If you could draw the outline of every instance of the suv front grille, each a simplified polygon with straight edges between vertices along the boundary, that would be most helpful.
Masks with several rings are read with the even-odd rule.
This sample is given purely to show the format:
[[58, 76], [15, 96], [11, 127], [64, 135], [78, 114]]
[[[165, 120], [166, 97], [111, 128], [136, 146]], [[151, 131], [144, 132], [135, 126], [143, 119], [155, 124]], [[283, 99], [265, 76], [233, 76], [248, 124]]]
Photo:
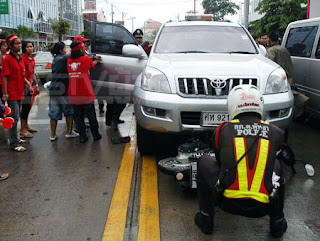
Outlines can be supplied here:
[[[186, 95], [188, 96], [192, 95], [196, 96], [200, 95], [211, 96], [227, 96], [232, 88], [238, 85], [245, 84], [250, 84], [254, 85], [258, 87], [258, 80], [255, 78], [232, 78], [226, 79], [224, 82], [223, 80], [218, 78], [214, 79], [204, 78], [178, 78], [178, 81], [179, 91], [182, 95]], [[220, 87], [224, 87], [223, 88], [219, 88], [219, 83], [217, 88], [213, 88], [214, 83], [211, 82], [217, 80], [221, 80]]]

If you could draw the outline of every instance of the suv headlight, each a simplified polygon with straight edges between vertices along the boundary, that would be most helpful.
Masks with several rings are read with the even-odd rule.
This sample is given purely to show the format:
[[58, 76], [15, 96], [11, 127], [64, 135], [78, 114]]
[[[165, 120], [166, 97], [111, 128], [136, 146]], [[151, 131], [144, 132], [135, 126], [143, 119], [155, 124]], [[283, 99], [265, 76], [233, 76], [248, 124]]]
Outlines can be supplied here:
[[286, 74], [284, 70], [282, 68], [278, 68], [272, 72], [268, 78], [266, 86], [265, 94], [271, 94], [287, 92], [289, 89], [289, 87]]
[[150, 67], [146, 67], [142, 77], [142, 81], [141, 83], [142, 89], [150, 91], [167, 93], [171, 93], [171, 91], [167, 77], [160, 71], [154, 68]]

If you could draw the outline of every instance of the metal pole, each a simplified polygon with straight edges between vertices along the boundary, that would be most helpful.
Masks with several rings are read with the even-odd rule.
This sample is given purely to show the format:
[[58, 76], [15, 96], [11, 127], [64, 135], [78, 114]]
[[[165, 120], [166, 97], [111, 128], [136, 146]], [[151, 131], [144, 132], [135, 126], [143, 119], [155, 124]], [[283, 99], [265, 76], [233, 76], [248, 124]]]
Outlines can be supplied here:
[[248, 21], [249, 15], [249, 0], [245, 0], [244, 3], [244, 24], [245, 28], [249, 29], [248, 28], [248, 24], [249, 25]]
[[63, 6], [64, 8], [63, 0], [60, 0], [60, 19], [63, 19], [63, 9], [64, 11]]
[[114, 15], [113, 8], [113, 4], [111, 4], [111, 10], [112, 20], [112, 24], [113, 22], [113, 13]]
[[196, 14], [196, 0], [194, 0], [194, 14]]

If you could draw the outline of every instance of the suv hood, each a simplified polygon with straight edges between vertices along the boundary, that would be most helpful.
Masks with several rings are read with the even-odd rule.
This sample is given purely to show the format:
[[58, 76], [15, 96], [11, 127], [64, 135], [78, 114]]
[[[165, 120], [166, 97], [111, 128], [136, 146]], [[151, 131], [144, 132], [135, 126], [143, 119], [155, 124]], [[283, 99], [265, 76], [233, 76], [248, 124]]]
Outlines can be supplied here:
[[270, 73], [279, 66], [275, 63], [260, 54], [182, 54], [156, 54], [154, 53], [149, 60], [148, 66], [153, 67], [163, 72], [167, 77], [171, 86], [175, 89], [173, 80], [177, 77], [232, 77], [257, 77], [260, 81], [260, 85], [263, 89], [266, 84], [267, 79]]

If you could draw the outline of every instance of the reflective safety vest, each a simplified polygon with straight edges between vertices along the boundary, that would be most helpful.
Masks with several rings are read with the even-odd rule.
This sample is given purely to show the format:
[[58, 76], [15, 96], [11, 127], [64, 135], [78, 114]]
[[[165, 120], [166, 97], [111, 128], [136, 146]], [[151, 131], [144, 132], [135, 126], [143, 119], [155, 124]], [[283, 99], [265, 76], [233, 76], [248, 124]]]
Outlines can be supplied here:
[[[264, 182], [264, 178], [266, 166], [268, 158], [269, 149], [270, 141], [259, 137], [258, 143], [258, 147], [254, 166], [252, 170], [249, 169], [248, 158], [247, 154], [237, 165], [236, 176], [234, 183], [225, 190], [223, 194], [226, 198], [238, 199], [245, 198], [253, 199], [260, 202], [265, 203], [269, 203], [269, 194], [266, 189]], [[244, 153], [245, 153], [247, 149], [244, 137], [234, 137], [234, 147], [235, 157], [238, 161]], [[240, 121], [236, 119], [231, 121], [231, 123], [239, 123]], [[261, 121], [261, 123], [268, 125], [270, 123]]]

